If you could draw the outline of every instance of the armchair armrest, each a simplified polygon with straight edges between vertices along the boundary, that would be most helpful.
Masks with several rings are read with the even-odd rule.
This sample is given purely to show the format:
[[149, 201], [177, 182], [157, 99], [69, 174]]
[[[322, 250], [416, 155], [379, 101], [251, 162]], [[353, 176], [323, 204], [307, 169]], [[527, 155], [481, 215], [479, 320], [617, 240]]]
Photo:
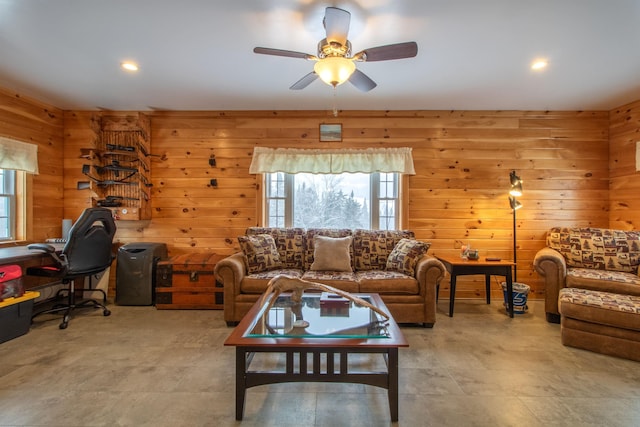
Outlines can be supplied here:
[[545, 247], [538, 251], [534, 258], [533, 265], [537, 273], [544, 278], [545, 284], [545, 310], [547, 314], [547, 320], [555, 323], [559, 321], [558, 300], [560, 289], [566, 287], [566, 274], [567, 270], [565, 258], [557, 251], [551, 248]]
[[437, 288], [444, 277], [446, 270], [442, 262], [433, 256], [426, 254], [417, 263], [415, 269], [415, 277], [419, 284], [421, 294], [425, 299], [425, 324], [430, 325], [434, 325], [436, 318], [436, 302]]
[[247, 273], [244, 259], [244, 255], [241, 251], [223, 259], [216, 263], [214, 269], [214, 273], [216, 280], [222, 283], [224, 288], [224, 320], [235, 319], [234, 314], [236, 296], [241, 293], [240, 288], [241, 283]]

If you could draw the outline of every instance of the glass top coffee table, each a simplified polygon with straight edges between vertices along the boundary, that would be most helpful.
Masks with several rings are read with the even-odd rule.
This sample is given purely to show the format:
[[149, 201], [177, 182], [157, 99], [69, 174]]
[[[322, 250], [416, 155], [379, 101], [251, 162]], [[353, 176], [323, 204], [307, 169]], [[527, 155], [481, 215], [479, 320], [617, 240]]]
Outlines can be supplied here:
[[[409, 346], [395, 321], [391, 316], [387, 319], [367, 307], [361, 307], [348, 300], [320, 293], [304, 293], [300, 303], [293, 302], [289, 294], [281, 294], [269, 310], [259, 302], [254, 305], [223, 344], [236, 347], [236, 420], [243, 418], [246, 389], [260, 385], [289, 382], [340, 382], [366, 384], [387, 389], [391, 421], [398, 421], [398, 348]], [[352, 354], [379, 354], [385, 359], [386, 371], [362, 371], [362, 366], [358, 366], [357, 372], [350, 369], [348, 356]], [[286, 361], [282, 370], [254, 371], [250, 368], [255, 353], [275, 353], [284, 354]], [[355, 294], [387, 314], [387, 308], [378, 294]]]

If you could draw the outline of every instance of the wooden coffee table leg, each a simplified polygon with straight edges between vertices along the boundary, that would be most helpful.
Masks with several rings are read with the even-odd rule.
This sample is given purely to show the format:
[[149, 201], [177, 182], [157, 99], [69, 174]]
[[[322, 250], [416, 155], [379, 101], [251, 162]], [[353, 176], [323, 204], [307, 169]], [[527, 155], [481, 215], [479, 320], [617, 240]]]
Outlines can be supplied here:
[[247, 354], [245, 349], [241, 347], [236, 347], [236, 420], [242, 420], [244, 411], [244, 406], [246, 390], [245, 378], [247, 358]]
[[388, 351], [388, 395], [390, 411], [390, 417], [392, 422], [398, 421], [399, 412], [398, 403], [398, 348], [390, 348]]

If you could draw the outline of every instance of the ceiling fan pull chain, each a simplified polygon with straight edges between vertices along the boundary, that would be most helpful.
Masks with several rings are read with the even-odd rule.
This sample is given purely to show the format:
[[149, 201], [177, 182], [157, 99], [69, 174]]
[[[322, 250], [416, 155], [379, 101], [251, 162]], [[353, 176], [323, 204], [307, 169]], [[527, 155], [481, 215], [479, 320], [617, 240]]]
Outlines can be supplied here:
[[336, 117], [338, 116], [337, 101], [337, 86], [333, 86], [333, 116]]

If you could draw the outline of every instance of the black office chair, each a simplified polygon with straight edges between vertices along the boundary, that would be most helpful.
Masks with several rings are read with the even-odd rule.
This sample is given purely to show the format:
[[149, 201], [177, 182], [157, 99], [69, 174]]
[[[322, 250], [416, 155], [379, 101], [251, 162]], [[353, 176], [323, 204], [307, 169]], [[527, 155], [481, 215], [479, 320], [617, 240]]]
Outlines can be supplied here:
[[112, 313], [102, 304], [94, 299], [84, 299], [76, 302], [75, 280], [103, 272], [108, 268], [115, 257], [112, 248], [112, 242], [117, 228], [110, 209], [98, 207], [99, 208], [89, 208], [84, 211], [70, 230], [67, 241], [61, 252], [57, 253], [53, 245], [37, 243], [29, 245], [28, 249], [45, 251], [54, 259], [54, 264], [32, 267], [27, 267], [27, 275], [56, 278], [68, 286], [65, 290], [68, 294], [66, 304], [56, 304], [51, 308], [35, 313], [32, 319], [41, 314], [63, 312], [63, 319], [58, 328], [65, 329], [68, 325], [71, 314], [74, 310], [82, 308], [103, 308], [103, 316], [108, 316]]

